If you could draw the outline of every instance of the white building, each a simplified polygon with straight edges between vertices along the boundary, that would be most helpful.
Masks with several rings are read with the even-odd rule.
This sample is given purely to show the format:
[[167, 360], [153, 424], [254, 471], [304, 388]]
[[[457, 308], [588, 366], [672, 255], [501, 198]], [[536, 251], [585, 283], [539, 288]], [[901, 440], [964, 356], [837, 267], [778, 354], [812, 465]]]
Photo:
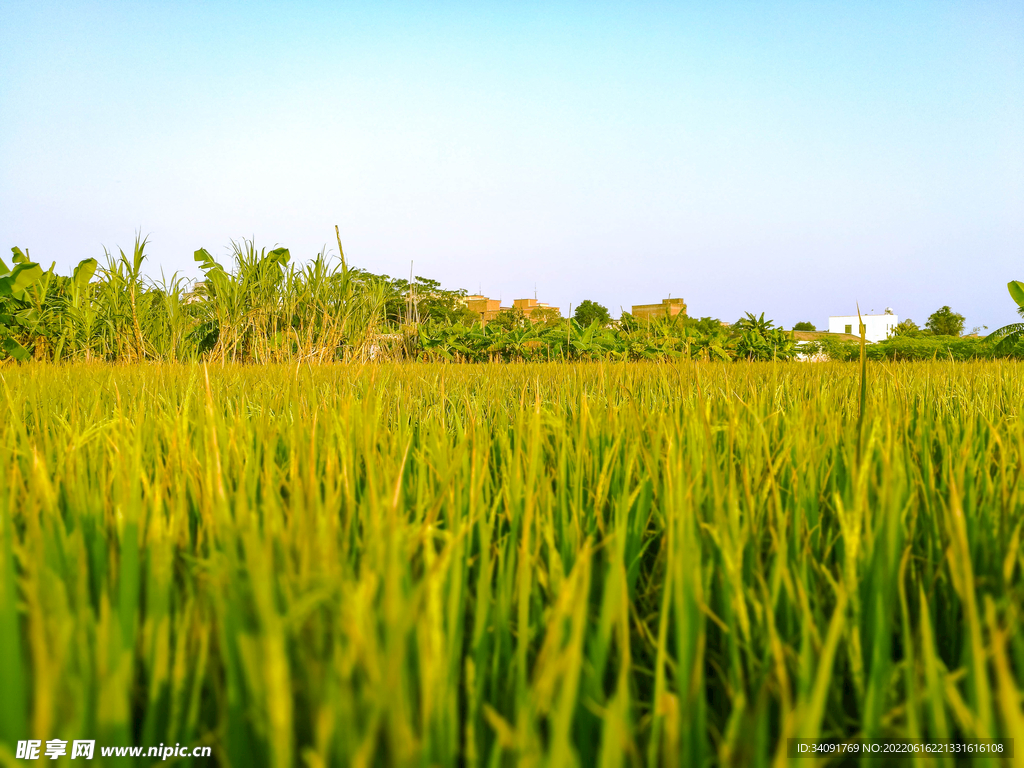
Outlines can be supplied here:
[[[899, 322], [898, 316], [893, 313], [891, 309], [886, 309], [885, 313], [872, 315], [862, 314], [860, 318], [865, 327], [865, 337], [868, 342], [884, 341]], [[844, 333], [859, 336], [860, 334], [858, 315], [850, 316], [829, 316], [828, 333]]]

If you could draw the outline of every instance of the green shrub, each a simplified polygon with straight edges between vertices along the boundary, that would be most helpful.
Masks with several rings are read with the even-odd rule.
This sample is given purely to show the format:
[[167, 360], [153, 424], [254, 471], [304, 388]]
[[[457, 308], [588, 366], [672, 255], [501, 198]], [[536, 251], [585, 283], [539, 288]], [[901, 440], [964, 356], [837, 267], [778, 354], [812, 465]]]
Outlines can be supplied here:
[[897, 336], [879, 343], [868, 346], [866, 352], [869, 359], [878, 360], [920, 361], [933, 359], [958, 361], [992, 359], [995, 355], [994, 345], [988, 344], [982, 339], [966, 338], [950, 336], [923, 336], [919, 337]]

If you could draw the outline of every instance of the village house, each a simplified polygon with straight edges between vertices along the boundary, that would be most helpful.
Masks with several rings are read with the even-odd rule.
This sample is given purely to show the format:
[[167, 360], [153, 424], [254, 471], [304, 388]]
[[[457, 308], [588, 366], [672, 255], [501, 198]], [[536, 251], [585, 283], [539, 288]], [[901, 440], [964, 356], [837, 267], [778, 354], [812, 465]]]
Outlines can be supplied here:
[[640, 305], [633, 305], [631, 309], [631, 315], [636, 319], [646, 320], [657, 318], [670, 318], [681, 314], [685, 316], [687, 307], [684, 300], [680, 298], [673, 299], [667, 298], [656, 304]]
[[885, 340], [900, 322], [898, 316], [894, 314], [891, 308], [887, 308], [883, 314], [866, 314], [846, 316], [829, 316], [828, 332], [835, 334], [851, 334], [859, 338], [860, 334], [860, 323], [864, 324], [865, 340], [872, 343]]
[[479, 294], [465, 296], [463, 300], [469, 310], [478, 314], [481, 320], [485, 324], [493, 320], [502, 309], [509, 309], [500, 306], [500, 300], [496, 299], [491, 299]]
[[465, 296], [463, 300], [469, 310], [478, 314], [481, 320], [485, 324], [495, 319], [500, 312], [517, 308], [522, 311], [523, 315], [528, 318], [537, 310], [553, 310], [560, 313], [559, 308], [540, 302], [536, 299], [515, 299], [512, 307], [502, 306], [499, 299], [491, 299], [480, 294]]
[[527, 318], [531, 318], [531, 316], [535, 311], [542, 310], [549, 310], [553, 309], [560, 314], [560, 309], [556, 307], [552, 307], [546, 303], [541, 303], [534, 299], [516, 299], [513, 303], [514, 307], [520, 309]]

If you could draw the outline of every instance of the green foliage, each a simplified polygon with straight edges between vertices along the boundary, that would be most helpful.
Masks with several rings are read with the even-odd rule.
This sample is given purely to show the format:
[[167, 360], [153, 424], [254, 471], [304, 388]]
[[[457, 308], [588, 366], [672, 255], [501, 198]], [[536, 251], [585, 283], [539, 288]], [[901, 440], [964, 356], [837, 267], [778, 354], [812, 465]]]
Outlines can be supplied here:
[[531, 327], [531, 323], [521, 308], [514, 306], [499, 311], [495, 317], [488, 325], [507, 331], [520, 330], [524, 330]]
[[1010, 281], [1007, 286], [1012, 298], [1018, 306], [1018, 312], [1024, 316], [1024, 283], [1017, 281]]
[[[4, 370], [0, 422], [0, 644], [4, 661], [0, 754], [13, 755], [16, 738], [97, 738], [99, 744], [208, 744], [218, 766], [782, 765], [789, 737], [976, 738], [1020, 734], [1024, 507], [1019, 472], [1024, 460], [1024, 364], [1005, 362], [901, 363], [869, 367], [863, 445], [858, 459], [858, 369], [852, 365], [539, 364], [468, 367], [429, 364], [210, 366], [187, 364], [27, 366]], [[594, 324], [579, 332], [598, 345], [607, 332]]]
[[766, 334], [777, 328], [772, 320], [766, 320], [763, 311], [759, 317], [747, 311], [732, 327], [741, 332], [749, 331], [761, 334]]
[[10, 359], [139, 361], [144, 360], [192, 360], [202, 357], [238, 362], [264, 362], [300, 359], [319, 362], [366, 357], [384, 323], [385, 280], [348, 267], [343, 258], [333, 261], [322, 252], [302, 267], [292, 264], [288, 248], [258, 249], [252, 241], [232, 242], [230, 266], [221, 265], [205, 248], [194, 253], [205, 279], [193, 285], [176, 275], [153, 282], [144, 275], [147, 240], [137, 235], [132, 252], [107, 253], [103, 266], [91, 258], [80, 263], [69, 278], [54, 274], [53, 267], [45, 272], [15, 247], [13, 272], [0, 262], [0, 347]]
[[24, 361], [30, 359], [30, 353], [21, 343], [29, 333], [31, 327], [35, 325], [31, 303], [27, 292], [42, 279], [43, 273], [38, 264], [28, 261], [28, 257], [17, 247], [12, 249], [15, 267], [11, 270], [0, 259], [0, 348], [13, 359]]
[[[413, 354], [426, 358], [471, 362], [495, 360], [667, 360], [681, 358], [725, 360], [733, 358], [732, 341], [721, 328], [711, 334], [703, 334], [676, 320], [654, 320], [634, 326], [623, 324], [618, 328], [605, 327], [596, 322], [584, 327], [572, 319], [533, 323], [514, 307], [483, 327], [433, 323], [422, 326], [418, 331], [419, 345]], [[439, 359], [437, 352], [444, 349]]]
[[573, 318], [577, 324], [583, 327], [587, 327], [595, 323], [604, 326], [608, 325], [611, 321], [611, 317], [607, 308], [600, 304], [591, 300], [583, 300], [577, 307], [573, 314]]
[[[997, 341], [1000, 349], [1004, 350], [1021, 342], [1024, 338], [1024, 323], [1014, 323], [1002, 327], [989, 334], [987, 340]], [[1024, 318], [1024, 283], [1017, 281], [1011, 281], [1007, 286], [1011, 297], [1018, 306], [1016, 311]]]
[[816, 359], [825, 359], [837, 362], [855, 360], [859, 355], [859, 343], [841, 340], [827, 334], [814, 341], [807, 342], [799, 346], [799, 352], [808, 357]]
[[[948, 360], [958, 361], [989, 360], [1000, 356], [1024, 360], [1024, 342], [999, 349], [987, 344], [984, 339], [966, 337], [914, 336], [900, 335], [865, 347], [868, 360], [909, 361]], [[801, 351], [808, 354], [821, 354], [833, 361], [855, 361], [859, 354], [859, 344], [855, 342], [844, 342], [827, 336], [815, 342], [805, 344]]]
[[403, 279], [393, 279], [385, 275], [379, 277], [363, 272], [365, 278], [377, 280], [382, 284], [385, 295], [385, 316], [388, 321], [396, 324], [433, 321], [437, 322], [471, 324], [478, 321], [478, 316], [467, 308], [463, 300], [466, 295], [465, 289], [451, 290], [443, 289], [438, 281], [419, 276], [415, 276], [412, 283]]
[[735, 348], [737, 357], [747, 360], [788, 360], [794, 358], [798, 352], [797, 344], [791, 333], [775, 326], [773, 321], [765, 319], [764, 313], [757, 317], [749, 312], [734, 324], [733, 328], [739, 335]]
[[531, 322], [535, 325], [539, 324], [549, 328], [560, 325], [563, 321], [559, 309], [552, 307], [538, 307], [533, 310], [529, 318]]
[[627, 332], [631, 332], [640, 328], [643, 326], [643, 322], [635, 317], [630, 313], [623, 311], [618, 322], [620, 328]]
[[319, 362], [374, 359], [415, 359], [478, 362], [497, 360], [785, 360], [795, 356], [795, 342], [770, 321], [752, 316], [728, 330], [715, 318], [658, 318], [638, 322], [625, 312], [619, 324], [612, 324], [603, 307], [584, 301], [570, 320], [563, 320], [556, 310], [535, 309], [529, 318], [517, 307], [502, 312], [485, 327], [464, 305], [465, 290], [443, 290], [436, 281], [417, 276], [412, 284], [349, 267], [339, 243], [338, 260], [322, 252], [305, 265], [295, 265], [287, 248], [259, 249], [252, 241], [231, 242], [230, 261], [221, 263], [203, 248], [193, 254], [204, 278], [194, 284], [176, 275], [151, 281], [145, 274], [147, 240], [138, 235], [130, 252], [107, 253], [103, 265], [91, 258], [78, 265], [69, 278], [44, 271], [19, 249], [14, 249], [14, 269], [0, 274], [0, 360], [100, 360], [124, 362], [209, 360], [224, 363]]
[[723, 332], [723, 325], [719, 319], [710, 317], [692, 318], [684, 315], [682, 322], [685, 326], [701, 334], [712, 335]]
[[795, 324], [793, 328], [794, 331], [805, 331], [812, 332], [817, 331], [815, 327], [811, 322], [807, 321], [803, 321]]
[[962, 334], [964, 326], [965, 319], [963, 315], [953, 312], [947, 304], [929, 316], [926, 327], [933, 335], [950, 336], [958, 337]]
[[900, 321], [892, 330], [889, 337], [905, 337], [916, 338], [922, 336], [921, 331], [915, 322], [911, 318]]
[[14, 267], [11, 271], [0, 259], [0, 349], [11, 359], [23, 362], [35, 357], [45, 359], [51, 355], [56, 359], [61, 359], [64, 350], [73, 348], [81, 331], [81, 325], [92, 317], [83, 317], [83, 307], [91, 293], [89, 283], [97, 268], [96, 259], [87, 259], [78, 264], [70, 278], [56, 275], [53, 266], [45, 272], [18, 248], [12, 248]]
[[[991, 346], [985, 344], [983, 339], [951, 337], [923, 337], [917, 338], [900, 336], [868, 347], [867, 354], [870, 359], [904, 360], [906, 361], [940, 359], [963, 361], [994, 358], [995, 352]], [[1013, 356], [1013, 350], [1007, 350], [1007, 354]]]
[[428, 360], [441, 359], [464, 362], [479, 362], [495, 360], [598, 360], [667, 361], [685, 359], [714, 361], [741, 360], [790, 360], [797, 354], [796, 343], [789, 332], [776, 328], [771, 321], [753, 317], [754, 325], [728, 329], [709, 317], [697, 321], [681, 316], [637, 321], [625, 313], [617, 327], [606, 327], [596, 322], [584, 327], [573, 319], [533, 323], [517, 310], [502, 313], [484, 328], [431, 322], [420, 327], [416, 346], [407, 353]]

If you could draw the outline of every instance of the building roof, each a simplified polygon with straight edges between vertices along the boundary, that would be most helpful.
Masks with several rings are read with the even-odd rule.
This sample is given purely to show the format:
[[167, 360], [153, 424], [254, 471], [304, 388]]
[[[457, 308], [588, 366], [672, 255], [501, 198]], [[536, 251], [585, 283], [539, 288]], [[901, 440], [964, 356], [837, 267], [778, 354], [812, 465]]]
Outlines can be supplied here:
[[842, 341], [855, 341], [859, 342], [860, 338], [859, 335], [840, 333], [830, 333], [826, 331], [792, 331], [794, 338], [798, 341], [816, 341], [825, 338], [836, 339]]
[[[870, 314], [861, 312], [860, 317], [864, 319], [869, 318], [886, 317], [895, 318], [898, 316], [894, 313], [878, 313]], [[859, 316], [856, 313], [851, 315], [845, 315], [829, 316], [829, 319], [846, 319], [851, 318], [855, 319]]]

